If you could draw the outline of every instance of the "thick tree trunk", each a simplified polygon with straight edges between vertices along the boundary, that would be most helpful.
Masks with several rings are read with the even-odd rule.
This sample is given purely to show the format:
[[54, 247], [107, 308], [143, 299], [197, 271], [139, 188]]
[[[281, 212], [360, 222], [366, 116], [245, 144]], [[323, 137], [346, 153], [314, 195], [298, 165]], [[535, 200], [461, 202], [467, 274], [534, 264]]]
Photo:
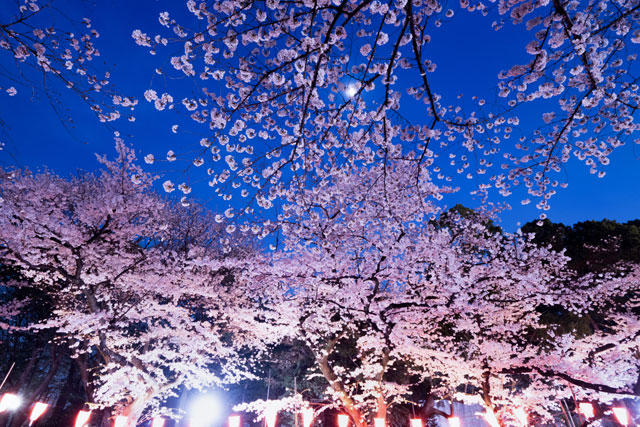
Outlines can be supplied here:
[[128, 417], [126, 427], [136, 427], [138, 420], [141, 418], [142, 414], [153, 394], [153, 393], [150, 389], [149, 391], [129, 404], [120, 415], [124, 415]]
[[338, 394], [341, 402], [345, 410], [352, 420], [356, 427], [367, 427], [366, 421], [364, 420], [360, 411], [356, 408], [355, 403], [345, 390], [343, 384], [336, 376], [329, 364], [329, 356], [332, 352], [340, 337], [331, 340], [327, 346], [325, 355], [317, 360], [320, 369], [324, 377]]
[[51, 419], [58, 420], [62, 420], [64, 416], [64, 410], [67, 402], [72, 403], [69, 398], [73, 390], [72, 385], [74, 381], [76, 367], [73, 361], [70, 361], [68, 370], [66, 378], [64, 384], [61, 388], [55, 404], [51, 409], [49, 416]]
[[86, 353], [79, 356], [75, 359], [79, 370], [81, 379], [86, 395], [87, 401], [93, 401], [93, 390], [90, 381], [89, 374], [88, 357]]

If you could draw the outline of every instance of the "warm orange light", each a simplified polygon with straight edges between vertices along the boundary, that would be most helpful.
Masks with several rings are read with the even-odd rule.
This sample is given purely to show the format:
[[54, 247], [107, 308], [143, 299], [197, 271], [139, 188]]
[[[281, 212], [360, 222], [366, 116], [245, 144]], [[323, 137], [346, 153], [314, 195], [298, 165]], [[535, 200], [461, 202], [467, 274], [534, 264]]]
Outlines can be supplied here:
[[585, 416], [586, 420], [594, 417], [594, 408], [592, 404], [588, 402], [580, 402], [578, 406], [578, 411]]
[[385, 418], [374, 418], [374, 427], [385, 427]]
[[74, 427], [85, 427], [85, 426], [89, 420], [91, 413], [91, 411], [79, 411], [75, 422]]
[[410, 427], [423, 427], [422, 419], [416, 418], [410, 420]]
[[264, 416], [267, 427], [275, 427], [277, 418], [277, 410], [275, 406], [270, 406], [265, 409]]
[[528, 416], [526, 412], [523, 408], [517, 407], [513, 412], [515, 417], [521, 426], [526, 427], [528, 424]]
[[309, 427], [312, 425], [314, 417], [314, 410], [311, 408], [306, 408], [302, 410], [302, 413], [303, 427]]
[[19, 396], [11, 393], [5, 393], [0, 400], [0, 413], [7, 411], [12, 411], [17, 409], [20, 405], [22, 400]]
[[240, 416], [238, 415], [233, 415], [228, 417], [228, 426], [231, 427], [240, 427]]
[[339, 414], [338, 417], [338, 426], [341, 427], [348, 427], [349, 423], [349, 416], [345, 414]]
[[461, 427], [461, 422], [459, 418], [454, 416], [455, 417], [449, 417], [448, 420], [449, 427]]
[[48, 406], [49, 405], [41, 402], [36, 402], [31, 412], [29, 417], [30, 425], [34, 422], [47, 410]]
[[165, 421], [163, 418], [159, 417], [155, 417], [152, 422], [152, 423], [151, 427], [164, 427]]
[[629, 416], [628, 412], [626, 408], [620, 407], [613, 407], [612, 410], [616, 418], [620, 424], [626, 427], [630, 424]]

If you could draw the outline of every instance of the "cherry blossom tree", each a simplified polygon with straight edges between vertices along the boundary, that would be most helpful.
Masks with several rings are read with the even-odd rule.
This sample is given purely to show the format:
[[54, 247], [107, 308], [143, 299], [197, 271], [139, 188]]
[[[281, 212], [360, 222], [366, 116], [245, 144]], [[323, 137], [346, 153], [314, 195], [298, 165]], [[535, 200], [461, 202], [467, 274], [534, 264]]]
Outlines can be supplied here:
[[[493, 188], [506, 196], [521, 186], [529, 193], [521, 202], [536, 200], [539, 209], [548, 210], [548, 200], [564, 182], [555, 175], [572, 157], [584, 162], [591, 172], [603, 177], [612, 150], [637, 137], [638, 79], [634, 64], [640, 39], [639, 6], [636, 0], [596, 1], [490, 1], [463, 0], [455, 6], [439, 1], [400, 0], [396, 1], [232, 1], [212, 2], [189, 0], [187, 6], [194, 20], [177, 19], [168, 11], [159, 15], [159, 21], [168, 31], [153, 36], [137, 28], [132, 35], [136, 43], [160, 54], [178, 43], [179, 52], [172, 51], [171, 66], [155, 71], [171, 78], [181, 74], [195, 79], [195, 95], [184, 96], [164, 85], [161, 92], [150, 86], [144, 97], [159, 110], [176, 106], [207, 127], [197, 155], [169, 151], [167, 161], [185, 158], [195, 166], [208, 165], [209, 183], [224, 200], [239, 194], [246, 199], [232, 204], [236, 211], [246, 212], [257, 206], [268, 209], [288, 188], [316, 184], [333, 171], [352, 162], [383, 163], [394, 157], [413, 161], [415, 175], [429, 169], [435, 179], [451, 180], [456, 172], [477, 181], [480, 193]], [[429, 41], [439, 38], [439, 27], [467, 11], [495, 18], [494, 27], [499, 30], [507, 19], [516, 26], [513, 31], [533, 31], [532, 41], [525, 47], [532, 60], [501, 72], [495, 90], [500, 101], [491, 106], [469, 93], [460, 99], [435, 87], [430, 76], [437, 66], [429, 55]], [[533, 102], [543, 117], [519, 117], [519, 109]], [[518, 142], [510, 138], [516, 127], [524, 127], [523, 135]], [[424, 114], [415, 115], [416, 109], [424, 109]], [[187, 182], [180, 189], [191, 191]], [[526, 129], [538, 129], [529, 136]]]
[[207, 241], [207, 233], [181, 224], [192, 236], [188, 239], [170, 226], [176, 222], [168, 203], [151, 190], [153, 178], [136, 166], [134, 152], [118, 142], [118, 158], [114, 161], [99, 157], [104, 168], [99, 174], [84, 174], [68, 180], [47, 172], [35, 174], [26, 170], [3, 170], [0, 185], [2, 201], [0, 245], [4, 263], [17, 269], [34, 286], [52, 299], [53, 315], [33, 328], [54, 329], [59, 343], [71, 349], [80, 367], [87, 396], [92, 407], [113, 409], [113, 414], [126, 414], [133, 427], [144, 412], [157, 412], [158, 405], [179, 387], [198, 388], [218, 386], [250, 376], [250, 360], [239, 358], [237, 351], [250, 347], [257, 355], [279, 336], [269, 326], [265, 314], [257, 321], [253, 308], [260, 296], [260, 291], [233, 279], [233, 266], [243, 265], [237, 253], [235, 260], [208, 257], [199, 243]]
[[[4, 105], [15, 101], [6, 97], [42, 96], [47, 99], [64, 125], [67, 126], [74, 119], [67, 114], [58, 91], [67, 89], [77, 95], [95, 114], [102, 123], [114, 121], [133, 108], [138, 102], [135, 98], [116, 93], [111, 86], [110, 71], [92, 67], [93, 59], [100, 56], [100, 52], [95, 43], [101, 34], [93, 27], [90, 18], [84, 18], [75, 22], [76, 17], [66, 15], [55, 1], [19, 0], [5, 4], [0, 17], [0, 55], [12, 59], [3, 62], [5, 66], [0, 77], [0, 88]], [[133, 121], [133, 116], [128, 114], [129, 119]]]
[[[255, 280], [280, 286], [286, 282], [291, 289], [279, 311], [299, 324], [294, 337], [305, 343], [314, 355], [317, 369], [312, 373], [325, 379], [327, 400], [348, 414], [357, 427], [370, 425], [374, 416], [387, 418], [389, 409], [408, 402], [425, 401], [420, 417], [451, 416], [433, 405], [435, 398], [480, 403], [507, 425], [514, 422], [513, 407], [524, 407], [539, 419], [550, 419], [562, 398], [576, 396], [607, 400], [637, 395], [640, 366], [637, 357], [640, 341], [635, 300], [638, 294], [637, 265], [628, 274], [578, 278], [566, 268], [567, 257], [548, 248], [535, 246], [528, 235], [499, 233], [483, 213], [466, 216], [450, 211], [443, 215], [436, 202], [447, 189], [437, 187], [427, 177], [408, 186], [406, 177], [415, 174], [410, 162], [392, 162], [387, 166], [354, 167], [332, 175], [332, 189], [314, 187], [302, 191], [299, 200], [315, 201], [306, 206], [284, 204], [281, 218], [284, 250], [275, 253], [269, 266], [254, 266]], [[564, 329], [545, 318], [543, 307], [555, 307], [577, 316], [598, 312], [609, 327], [584, 336]], [[277, 403], [260, 401], [246, 407], [260, 411], [271, 405], [298, 411], [304, 403], [297, 398], [287, 398]], [[428, 383], [426, 396], [415, 396], [415, 386]]]

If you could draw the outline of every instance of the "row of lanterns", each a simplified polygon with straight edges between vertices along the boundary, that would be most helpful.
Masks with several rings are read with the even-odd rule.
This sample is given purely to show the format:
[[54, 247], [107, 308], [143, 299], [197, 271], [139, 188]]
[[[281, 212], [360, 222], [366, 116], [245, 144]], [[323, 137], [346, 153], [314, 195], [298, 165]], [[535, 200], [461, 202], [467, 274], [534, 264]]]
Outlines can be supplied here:
[[[0, 413], [7, 411], [14, 411], [21, 405], [21, 399], [17, 394], [5, 393], [0, 400]], [[41, 402], [35, 402], [29, 416], [29, 427], [44, 414], [49, 405]], [[611, 409], [619, 424], [626, 427], [630, 425], [630, 415], [625, 407], [613, 407]], [[593, 404], [581, 401], [578, 405], [578, 411], [588, 420], [595, 417], [595, 410]], [[264, 415], [266, 427], [276, 427], [277, 409], [269, 406], [265, 411]], [[89, 421], [91, 415], [91, 411], [80, 410], [77, 415], [74, 427], [85, 427]], [[528, 416], [524, 409], [518, 407], [512, 412], [522, 427], [526, 427], [528, 423]], [[302, 412], [303, 427], [311, 427], [314, 416], [313, 408], [305, 408]], [[484, 417], [486, 422], [492, 427], [499, 427], [499, 423], [494, 413], [490, 411], [478, 414]], [[350, 416], [344, 414], [337, 415], [338, 427], [349, 427]], [[228, 420], [228, 427], [241, 427], [241, 420], [239, 415], [231, 415]], [[128, 416], [117, 416], [114, 421], [114, 427], [123, 427], [127, 426]], [[461, 420], [457, 417], [448, 417], [449, 427], [461, 427]], [[164, 427], [164, 419], [158, 417], [153, 419], [151, 427]], [[385, 418], [374, 418], [374, 427], [386, 427]], [[418, 418], [410, 419], [410, 427], [423, 427], [422, 420]]]
[[[22, 404], [22, 399], [18, 395], [10, 393], [5, 393], [0, 400], [0, 413], [7, 411], [14, 411]], [[34, 422], [38, 420], [46, 411], [49, 405], [42, 402], [36, 402], [32, 408], [29, 417], [29, 426], [32, 426]], [[85, 427], [89, 421], [91, 415], [91, 411], [80, 410], [77, 414], [74, 427]], [[128, 417], [124, 416], [117, 416], [114, 421], [114, 427], [124, 427], [127, 425]], [[160, 418], [154, 418], [151, 427], [164, 427], [164, 419]]]

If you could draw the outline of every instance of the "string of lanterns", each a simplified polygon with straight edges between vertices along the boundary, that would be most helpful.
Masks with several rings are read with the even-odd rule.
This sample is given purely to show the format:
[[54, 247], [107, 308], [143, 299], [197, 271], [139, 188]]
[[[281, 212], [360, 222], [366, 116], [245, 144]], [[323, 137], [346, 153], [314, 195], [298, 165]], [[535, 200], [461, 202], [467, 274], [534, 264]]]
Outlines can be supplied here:
[[[20, 396], [12, 393], [5, 393], [0, 400], [0, 413], [7, 411], [15, 411], [22, 403]], [[623, 407], [610, 407], [611, 411], [619, 424], [625, 427], [630, 425], [631, 419], [627, 409]], [[29, 426], [33, 425], [47, 410], [49, 405], [42, 402], [35, 402], [29, 416]], [[596, 411], [593, 404], [589, 402], [579, 402], [577, 410], [587, 421], [596, 416]], [[276, 427], [277, 416], [278, 410], [274, 407], [268, 407], [264, 413], [266, 427]], [[76, 417], [74, 427], [86, 427], [91, 417], [91, 411], [80, 410]], [[313, 408], [306, 408], [301, 411], [303, 427], [311, 427], [315, 414]], [[524, 408], [515, 408], [512, 413], [522, 427], [528, 427], [528, 416]], [[489, 410], [484, 413], [479, 413], [491, 427], [501, 427], [493, 411]], [[350, 417], [346, 414], [337, 414], [338, 427], [349, 427]], [[115, 418], [113, 427], [126, 427], [128, 420], [128, 416], [120, 415]], [[241, 427], [241, 419], [239, 415], [231, 415], [228, 419], [228, 427]], [[460, 418], [453, 416], [447, 418], [449, 427], [462, 427]], [[164, 427], [165, 420], [159, 416], [152, 420], [151, 427]], [[374, 418], [372, 427], [386, 427], [386, 420], [382, 418]], [[409, 427], [423, 427], [423, 421], [419, 418], [411, 418]]]

